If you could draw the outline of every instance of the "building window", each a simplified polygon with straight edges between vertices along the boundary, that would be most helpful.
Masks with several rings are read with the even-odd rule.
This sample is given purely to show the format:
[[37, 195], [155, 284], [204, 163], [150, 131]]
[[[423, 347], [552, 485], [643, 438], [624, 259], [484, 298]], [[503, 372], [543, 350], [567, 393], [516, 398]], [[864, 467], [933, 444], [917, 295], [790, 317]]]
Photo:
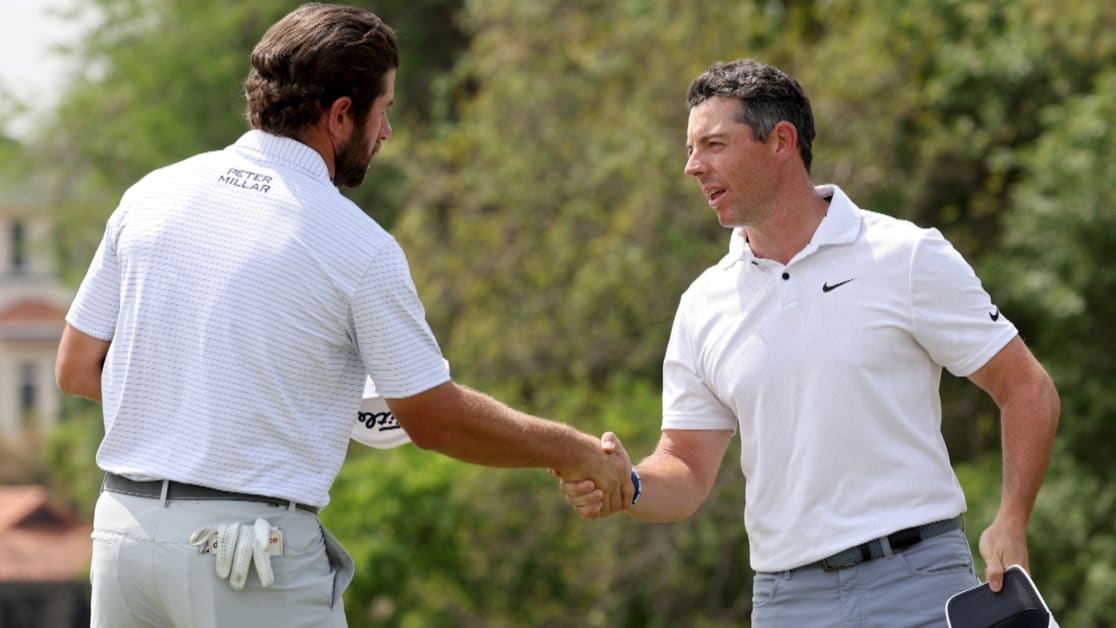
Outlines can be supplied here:
[[20, 365], [19, 393], [19, 403], [20, 415], [26, 418], [24, 420], [30, 420], [31, 414], [35, 412], [37, 408], [38, 397], [38, 390], [37, 381], [38, 371], [36, 364], [27, 362]]
[[26, 271], [27, 261], [27, 236], [24, 224], [18, 221], [14, 221], [10, 227], [10, 267], [13, 273], [18, 274]]

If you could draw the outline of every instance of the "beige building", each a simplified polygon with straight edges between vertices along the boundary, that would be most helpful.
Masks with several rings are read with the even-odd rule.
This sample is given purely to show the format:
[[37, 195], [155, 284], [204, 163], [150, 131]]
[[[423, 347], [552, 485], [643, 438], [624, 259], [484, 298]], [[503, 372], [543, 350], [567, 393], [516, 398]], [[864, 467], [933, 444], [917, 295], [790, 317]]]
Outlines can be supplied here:
[[72, 297], [72, 292], [64, 288], [53, 270], [49, 220], [29, 202], [0, 190], [0, 441], [17, 443], [32, 430], [44, 435], [51, 430], [61, 416], [61, 397], [54, 380], [55, 355], [64, 325], [64, 316]]

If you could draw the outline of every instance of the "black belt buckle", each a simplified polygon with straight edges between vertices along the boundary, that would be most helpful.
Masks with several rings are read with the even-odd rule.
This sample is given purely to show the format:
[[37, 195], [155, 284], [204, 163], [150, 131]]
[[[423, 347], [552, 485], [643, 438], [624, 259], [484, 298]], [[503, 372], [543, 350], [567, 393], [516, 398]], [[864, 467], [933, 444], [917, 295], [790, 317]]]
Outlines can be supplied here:
[[828, 572], [838, 571], [872, 559], [872, 544], [875, 541], [871, 541], [838, 553], [823, 559], [819, 561], [823, 569]]
[[824, 571], [829, 572], [833, 572], [853, 566], [862, 561], [854, 559], [839, 563], [831, 563], [830, 561], [832, 557], [821, 559], [820, 563]]

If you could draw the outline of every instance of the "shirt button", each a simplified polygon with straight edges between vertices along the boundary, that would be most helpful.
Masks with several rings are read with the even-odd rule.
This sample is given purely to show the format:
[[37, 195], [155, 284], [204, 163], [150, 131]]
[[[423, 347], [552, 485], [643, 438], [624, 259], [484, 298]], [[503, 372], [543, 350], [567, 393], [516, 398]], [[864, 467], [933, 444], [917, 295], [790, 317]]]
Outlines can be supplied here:
[[791, 275], [787, 272], [783, 272], [782, 274], [782, 278], [785, 280], [789, 280], [790, 276]]

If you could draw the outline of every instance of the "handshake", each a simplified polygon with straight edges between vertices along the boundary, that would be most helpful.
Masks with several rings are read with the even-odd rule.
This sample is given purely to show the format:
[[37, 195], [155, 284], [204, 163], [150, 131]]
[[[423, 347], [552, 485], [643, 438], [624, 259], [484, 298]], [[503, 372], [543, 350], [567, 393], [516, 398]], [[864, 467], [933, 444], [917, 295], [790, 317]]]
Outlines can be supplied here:
[[614, 513], [632, 509], [639, 501], [642, 491], [642, 483], [639, 475], [632, 465], [630, 458], [615, 434], [608, 431], [601, 436], [601, 448], [610, 460], [609, 481], [598, 484], [592, 475], [580, 480], [565, 477], [559, 470], [549, 469], [550, 476], [559, 478], [559, 488], [575, 512], [583, 519], [594, 519], [607, 517]]

